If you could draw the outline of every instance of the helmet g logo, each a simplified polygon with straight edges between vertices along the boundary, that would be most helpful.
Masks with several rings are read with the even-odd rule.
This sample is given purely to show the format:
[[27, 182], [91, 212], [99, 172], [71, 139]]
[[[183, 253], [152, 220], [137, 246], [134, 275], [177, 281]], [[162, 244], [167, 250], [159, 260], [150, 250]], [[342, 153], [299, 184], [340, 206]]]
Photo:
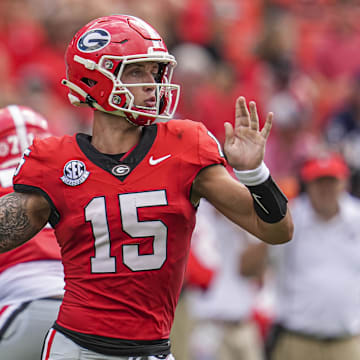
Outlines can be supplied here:
[[94, 52], [105, 47], [106, 46], [110, 43], [111, 37], [107, 30], [101, 29], [94, 29], [89, 31], [88, 31], [81, 36], [78, 42], [77, 46], [80, 51], [88, 53], [90, 52]]

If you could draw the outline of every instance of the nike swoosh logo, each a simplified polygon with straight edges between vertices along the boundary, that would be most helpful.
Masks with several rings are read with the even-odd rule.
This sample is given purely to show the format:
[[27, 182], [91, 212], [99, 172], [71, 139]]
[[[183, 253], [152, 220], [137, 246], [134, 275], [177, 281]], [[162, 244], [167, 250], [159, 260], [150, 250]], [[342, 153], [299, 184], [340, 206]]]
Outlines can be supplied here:
[[156, 165], [161, 162], [169, 158], [170, 156], [171, 158], [171, 154], [168, 154], [168, 155], [155, 159], [154, 160], [153, 156], [150, 157], [149, 162], [150, 165]]
[[252, 193], [252, 195], [254, 199], [263, 210], [266, 214], [269, 214], [269, 212], [263, 205], [260, 201], [261, 197], [262, 198], [261, 196], [254, 193]]

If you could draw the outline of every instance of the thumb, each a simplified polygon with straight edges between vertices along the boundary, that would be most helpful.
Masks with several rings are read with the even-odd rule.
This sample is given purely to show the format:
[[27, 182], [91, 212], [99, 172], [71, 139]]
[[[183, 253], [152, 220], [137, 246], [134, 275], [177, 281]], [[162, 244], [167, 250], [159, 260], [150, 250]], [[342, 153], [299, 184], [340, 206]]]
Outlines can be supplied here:
[[225, 122], [224, 124], [225, 132], [225, 143], [232, 143], [234, 138], [234, 131], [233, 127], [229, 122]]

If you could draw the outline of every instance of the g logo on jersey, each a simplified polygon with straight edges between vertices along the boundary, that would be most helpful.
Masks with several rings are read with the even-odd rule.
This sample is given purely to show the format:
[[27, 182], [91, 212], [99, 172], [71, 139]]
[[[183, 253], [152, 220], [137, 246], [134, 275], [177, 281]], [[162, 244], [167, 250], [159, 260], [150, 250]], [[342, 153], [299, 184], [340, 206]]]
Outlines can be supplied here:
[[76, 160], [71, 160], [65, 164], [63, 171], [64, 175], [60, 179], [67, 185], [72, 186], [76, 186], [82, 184], [88, 177], [90, 173], [86, 170], [86, 166], [85, 165], [82, 161]]
[[105, 47], [110, 43], [111, 37], [108, 31], [107, 31], [103, 29], [95, 29], [88, 31], [81, 36], [78, 42], [77, 46], [80, 51], [88, 53], [90, 52], [94, 52], [101, 49]]
[[118, 165], [113, 168], [112, 171], [113, 175], [118, 176], [122, 176], [127, 175], [130, 171], [130, 167], [122, 164], [123, 165]]

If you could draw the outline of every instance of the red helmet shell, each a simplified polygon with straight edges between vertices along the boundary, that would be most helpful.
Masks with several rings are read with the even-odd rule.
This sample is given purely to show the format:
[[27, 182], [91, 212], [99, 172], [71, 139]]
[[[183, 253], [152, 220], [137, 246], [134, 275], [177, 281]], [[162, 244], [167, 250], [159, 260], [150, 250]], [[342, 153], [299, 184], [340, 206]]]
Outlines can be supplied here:
[[[118, 110], [125, 110], [124, 105], [129, 102], [129, 98], [117, 88], [118, 73], [122, 63], [129, 59], [141, 61], [147, 61], [155, 59], [166, 64], [176, 65], [175, 59], [168, 53], [165, 43], [157, 31], [144, 21], [135, 17], [124, 15], [113, 15], [93, 20], [77, 32], [70, 43], [66, 51], [67, 81], [76, 86], [69, 86], [71, 95], [77, 98], [83, 103], [94, 100], [105, 112], [118, 112]], [[136, 121], [141, 118], [141, 114], [129, 114], [128, 118]], [[168, 103], [168, 98], [164, 98], [161, 104]], [[114, 101], [114, 94], [118, 95]], [[145, 110], [144, 115], [148, 115]]]
[[48, 128], [48, 124], [45, 118], [40, 114], [25, 106], [11, 105], [4, 108], [0, 109], [0, 167], [4, 168], [16, 165], [25, 149], [30, 146], [35, 137], [42, 138], [49, 136]]

